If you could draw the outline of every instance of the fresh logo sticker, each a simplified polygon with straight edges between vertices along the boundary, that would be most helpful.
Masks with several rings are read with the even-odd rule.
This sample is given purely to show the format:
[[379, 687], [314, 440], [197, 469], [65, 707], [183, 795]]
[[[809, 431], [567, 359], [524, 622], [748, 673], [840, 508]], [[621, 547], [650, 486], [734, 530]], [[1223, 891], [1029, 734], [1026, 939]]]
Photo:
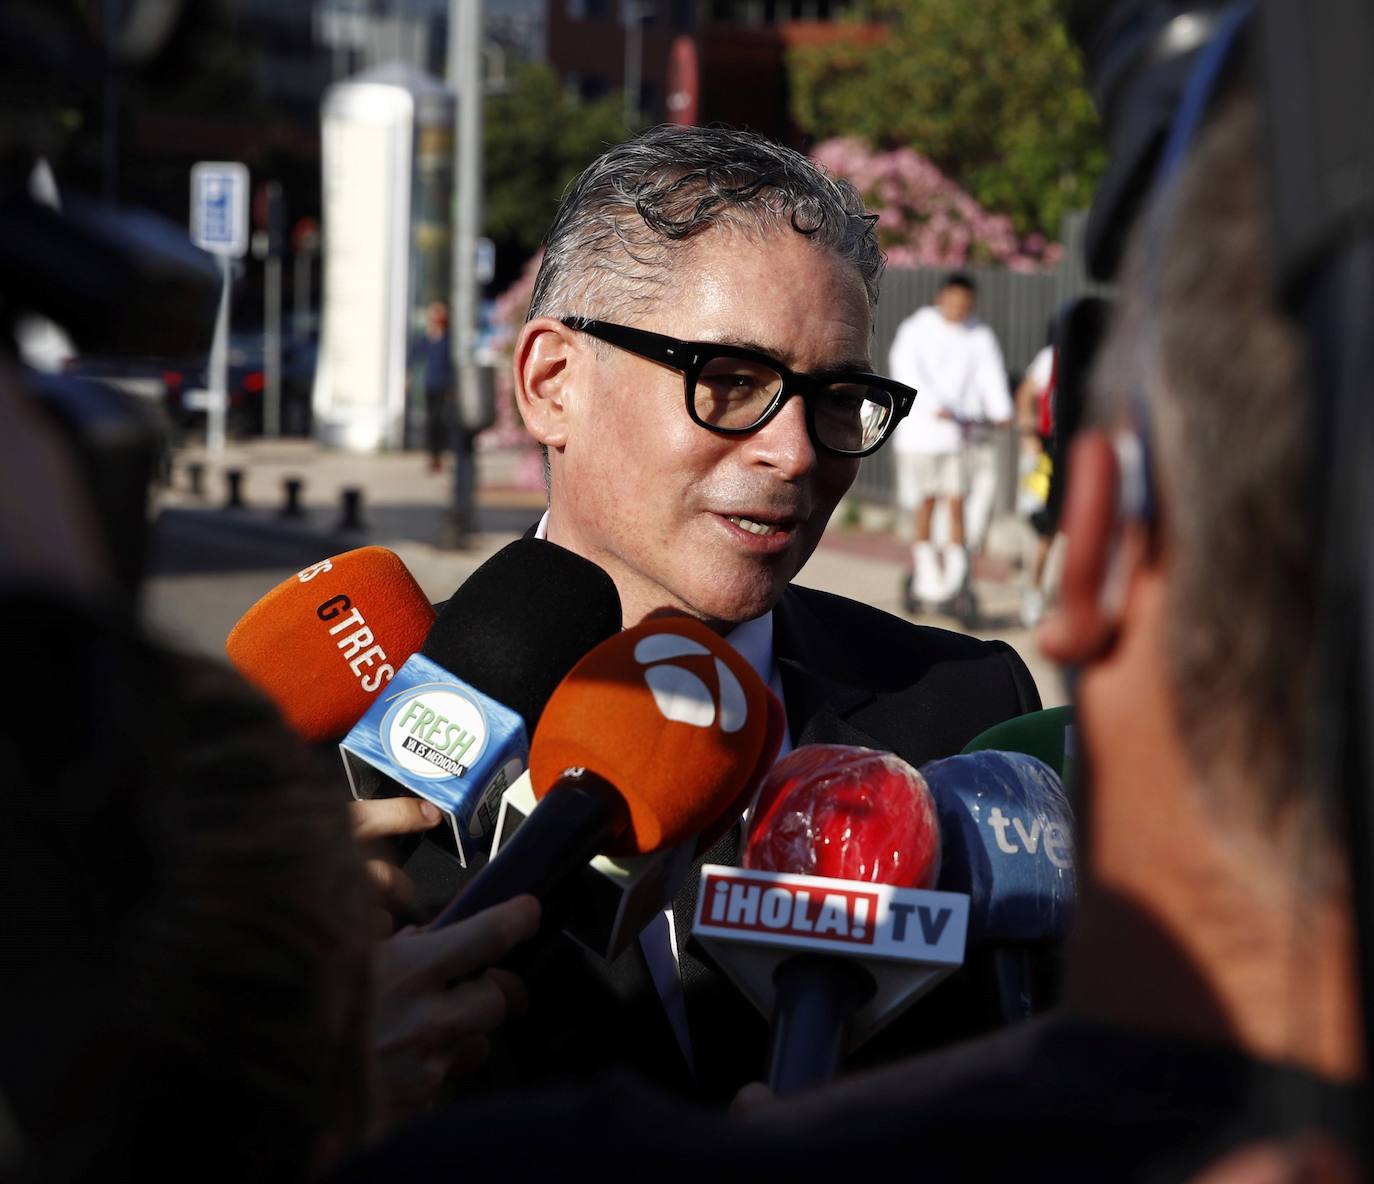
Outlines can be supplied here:
[[485, 714], [474, 701], [450, 688], [431, 684], [405, 693], [390, 707], [381, 724], [381, 739], [391, 758], [399, 766], [418, 777], [432, 779], [461, 776], [478, 760], [485, 746], [488, 731]]

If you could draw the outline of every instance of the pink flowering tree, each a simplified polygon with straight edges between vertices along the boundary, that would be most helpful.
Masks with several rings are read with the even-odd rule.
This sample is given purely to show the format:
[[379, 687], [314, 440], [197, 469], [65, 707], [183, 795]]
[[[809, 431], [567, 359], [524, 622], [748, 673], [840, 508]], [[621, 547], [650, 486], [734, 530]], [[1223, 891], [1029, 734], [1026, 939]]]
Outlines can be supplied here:
[[838, 138], [825, 141], [812, 150], [812, 159], [833, 175], [847, 179], [863, 194], [867, 205], [878, 213], [877, 231], [891, 267], [946, 269], [978, 264], [1001, 265], [1015, 271], [1033, 271], [1055, 266], [1063, 249], [1037, 233], [1018, 236], [1009, 217], [990, 213], [923, 155], [907, 147], [875, 152], [857, 138]]

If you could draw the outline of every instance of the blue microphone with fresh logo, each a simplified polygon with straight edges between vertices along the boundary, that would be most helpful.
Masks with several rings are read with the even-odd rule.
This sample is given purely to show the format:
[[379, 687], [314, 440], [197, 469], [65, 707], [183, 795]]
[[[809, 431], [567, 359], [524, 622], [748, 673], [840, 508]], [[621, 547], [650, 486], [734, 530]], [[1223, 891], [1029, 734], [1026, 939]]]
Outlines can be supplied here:
[[529, 739], [551, 693], [576, 662], [598, 643], [621, 631], [621, 605], [612, 580], [600, 567], [552, 543], [524, 538], [505, 547], [473, 573], [441, 609], [420, 652], [409, 658], [341, 743], [344, 764], [355, 798], [411, 793], [430, 801], [444, 813], [457, 856], [464, 865], [488, 843], [503, 792], [528, 767]]

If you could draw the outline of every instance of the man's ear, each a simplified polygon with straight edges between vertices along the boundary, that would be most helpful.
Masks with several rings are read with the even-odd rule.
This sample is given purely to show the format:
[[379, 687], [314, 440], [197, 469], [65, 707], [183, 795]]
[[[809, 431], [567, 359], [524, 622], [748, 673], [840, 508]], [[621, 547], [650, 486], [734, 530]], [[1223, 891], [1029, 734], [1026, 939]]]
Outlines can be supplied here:
[[572, 330], [553, 318], [539, 317], [524, 324], [516, 343], [513, 360], [516, 403], [527, 429], [534, 438], [546, 447], [559, 448], [567, 442], [570, 399], [575, 359], [580, 356], [583, 347]]
[[1120, 566], [1144, 554], [1142, 530], [1138, 523], [1119, 523], [1120, 474], [1117, 455], [1109, 435], [1098, 429], [1086, 429], [1076, 435], [1070, 452], [1062, 520], [1066, 546], [1059, 603], [1040, 628], [1037, 639], [1046, 656], [1064, 665], [1081, 666], [1101, 654], [1111, 643], [1120, 624], [1124, 588], [1118, 584], [1131, 573]]

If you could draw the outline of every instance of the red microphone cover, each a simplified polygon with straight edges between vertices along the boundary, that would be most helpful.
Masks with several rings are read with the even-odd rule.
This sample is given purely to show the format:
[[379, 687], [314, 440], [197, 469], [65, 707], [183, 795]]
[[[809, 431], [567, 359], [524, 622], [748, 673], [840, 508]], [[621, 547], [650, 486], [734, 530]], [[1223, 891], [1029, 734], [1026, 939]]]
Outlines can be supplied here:
[[258, 600], [240, 619], [227, 638], [226, 650], [233, 665], [276, 704], [285, 719], [304, 739], [318, 742], [344, 736], [407, 658], [420, 649], [437, 614], [401, 559], [386, 547], [368, 546], [322, 560], [286, 579]]
[[814, 875], [915, 888], [933, 888], [939, 875], [941, 843], [937, 809], [929, 787], [920, 771], [893, 754], [861, 747], [837, 745], [808, 745], [797, 749], [776, 763], [763, 781], [743, 862], [745, 868]]
[[629, 807], [630, 827], [606, 854], [625, 855], [652, 852], [701, 832], [741, 800], [754, 781], [757, 769], [776, 751], [776, 730], [769, 721], [780, 708], [756, 672], [733, 648], [699, 622], [685, 617], [648, 620], [596, 646], [571, 670], [549, 700], [531, 743], [530, 768], [535, 795], [542, 797], [568, 768], [583, 767], [606, 779], [620, 793]]

